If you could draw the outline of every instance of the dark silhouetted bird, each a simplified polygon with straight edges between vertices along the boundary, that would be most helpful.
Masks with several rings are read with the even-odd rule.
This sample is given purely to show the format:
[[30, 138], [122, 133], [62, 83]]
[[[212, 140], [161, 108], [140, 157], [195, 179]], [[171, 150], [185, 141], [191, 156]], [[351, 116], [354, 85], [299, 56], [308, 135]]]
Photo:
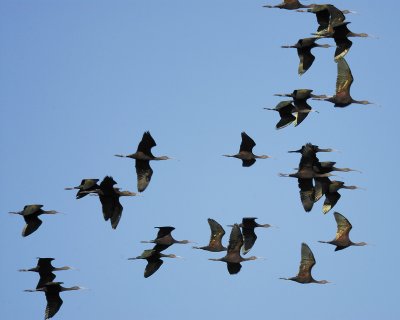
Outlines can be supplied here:
[[228, 249], [222, 245], [222, 239], [225, 234], [225, 232], [222, 226], [217, 222], [213, 219], [208, 218], [208, 223], [211, 230], [211, 234], [209, 244], [206, 246], [199, 247], [195, 246], [192, 248], [199, 249], [214, 252], [226, 251]]
[[349, 10], [342, 11], [330, 4], [325, 4], [321, 5], [315, 5], [311, 8], [306, 11], [316, 14], [317, 21], [319, 25], [316, 35], [323, 36], [329, 35], [333, 33], [333, 28], [338, 25], [342, 23], [345, 19], [344, 13], [349, 13]]
[[298, 112], [295, 113], [296, 117], [295, 122], [294, 120], [294, 125], [297, 126], [307, 117], [310, 112], [315, 112], [319, 113], [316, 111], [312, 110], [311, 106], [307, 103], [307, 100], [314, 97], [315, 98], [324, 98], [327, 96], [325, 95], [316, 95], [312, 94], [313, 90], [307, 89], [295, 89], [292, 93], [288, 94], [275, 94], [275, 96], [284, 96], [293, 98], [293, 103]]
[[280, 119], [278, 123], [276, 125], [276, 129], [281, 129], [289, 125], [296, 120], [296, 116], [292, 114], [297, 111], [291, 100], [289, 101], [283, 101], [279, 102], [275, 108], [264, 108], [264, 109], [273, 111], [277, 111], [279, 113]]
[[60, 292], [75, 290], [83, 289], [82, 287], [76, 286], [68, 288], [61, 286], [62, 282], [49, 282], [42, 287], [34, 290], [24, 290], [27, 292], [31, 292], [40, 291], [45, 293], [47, 304], [45, 311], [45, 319], [49, 319], [53, 317], [59, 310], [63, 302], [60, 296]]
[[315, 192], [318, 194], [321, 193], [326, 197], [324, 202], [322, 211], [325, 214], [331, 210], [336, 204], [339, 200], [341, 196], [338, 192], [338, 190], [343, 189], [348, 189], [352, 190], [357, 189], [361, 189], [360, 187], [354, 186], [347, 186], [341, 181], [331, 180], [327, 178], [322, 179], [318, 179], [318, 184], [317, 189], [319, 190]]
[[321, 149], [317, 146], [310, 143], [306, 143], [308, 144], [303, 145], [301, 149], [289, 152], [294, 152], [301, 153], [301, 159], [299, 165], [297, 173], [289, 175], [281, 174], [281, 176], [285, 176], [296, 177], [298, 180], [298, 186], [300, 190], [300, 197], [304, 210], [307, 212], [311, 211], [315, 200], [315, 190], [313, 182], [313, 179], [327, 177], [331, 174], [328, 172], [321, 172], [314, 169], [319, 164], [319, 160], [316, 155], [317, 152], [330, 152], [335, 150], [333, 149]]
[[119, 188], [115, 188], [114, 185], [118, 183], [110, 176], [106, 176], [100, 184], [99, 189], [91, 191], [88, 191], [88, 193], [98, 193], [102, 207], [103, 216], [106, 221], [110, 220], [112, 228], [116, 229], [120, 220], [122, 215], [123, 207], [119, 200], [120, 196], [136, 196], [137, 194], [133, 192], [127, 191], [120, 191]]
[[249, 167], [253, 165], [256, 161], [256, 159], [264, 159], [271, 158], [271, 157], [267, 155], [263, 155], [259, 156], [253, 154], [252, 150], [256, 144], [252, 138], [248, 136], [245, 132], [241, 132], [242, 141], [240, 147], [239, 153], [234, 155], [224, 155], [222, 156], [228, 157], [232, 157], [237, 158], [242, 160], [242, 166], [245, 167]]
[[247, 258], [243, 258], [240, 254], [240, 250], [243, 244], [243, 237], [238, 224], [234, 224], [230, 236], [228, 248], [227, 253], [224, 257], [217, 259], [211, 258], [208, 260], [226, 262], [228, 271], [231, 274], [236, 274], [240, 271], [241, 267], [241, 262], [245, 261], [254, 260], [258, 258], [254, 256]]
[[147, 264], [145, 268], [144, 275], [145, 278], [147, 278], [154, 274], [161, 266], [163, 264], [163, 260], [160, 258], [180, 258], [180, 257], [173, 254], [164, 254], [154, 249], [150, 249], [148, 250], [144, 250], [143, 253], [135, 258], [129, 258], [128, 260], [144, 259], [147, 260]]
[[139, 192], [142, 192], [146, 189], [150, 182], [153, 172], [152, 168], [150, 166], [150, 160], [165, 160], [172, 159], [167, 156], [156, 157], [152, 154], [151, 149], [156, 146], [156, 142], [152, 137], [149, 131], [148, 131], [143, 134], [142, 139], [139, 144], [136, 152], [132, 154], [128, 155], [114, 155], [120, 157], [126, 157], [131, 158], [136, 160], [135, 165], [137, 176], [137, 187]]
[[18, 212], [11, 212], [9, 213], [16, 214], [23, 216], [24, 220], [25, 220], [26, 224], [22, 231], [22, 236], [25, 237], [31, 234], [37, 230], [43, 222], [39, 219], [39, 215], [46, 214], [54, 214], [58, 213], [57, 211], [53, 210], [46, 211], [42, 209], [43, 205], [37, 204], [34, 204], [30, 205], [25, 205], [22, 211]]
[[349, 235], [350, 232], [352, 228], [351, 224], [344, 216], [337, 212], [334, 212], [334, 216], [337, 224], [337, 230], [335, 239], [334, 239], [330, 241], [318, 241], [321, 243], [328, 243], [336, 246], [335, 251], [338, 251], [346, 248], [350, 246], [363, 246], [368, 244], [364, 242], [355, 243], [350, 240]]
[[153, 249], [160, 252], [166, 249], [173, 244], [177, 243], [178, 244], [185, 244], [190, 243], [193, 241], [185, 240], [177, 240], [172, 237], [171, 232], [176, 229], [175, 228], [171, 226], [165, 226], [161, 227], [154, 227], [159, 229], [158, 233], [157, 234], [156, 239], [148, 241], [141, 241], [141, 243], [154, 243], [156, 244]]
[[57, 271], [66, 270], [72, 269], [73, 268], [68, 266], [60, 267], [53, 267], [51, 263], [54, 259], [55, 258], [38, 258], [38, 261], [36, 267], [28, 269], [21, 269], [18, 271], [23, 272], [29, 272], [27, 271], [35, 272], [39, 273], [40, 278], [36, 287], [36, 289], [43, 287], [46, 283], [51, 282], [56, 278], [56, 276], [53, 272], [53, 271]]
[[79, 199], [87, 195], [88, 195], [87, 191], [91, 191], [99, 189], [99, 185], [96, 183], [100, 180], [98, 179], [83, 179], [80, 185], [75, 187], [68, 187], [64, 189], [67, 190], [71, 190], [78, 189], [78, 191], [76, 195], [76, 199]]
[[302, 242], [301, 249], [301, 258], [299, 270], [298, 274], [296, 276], [288, 278], [279, 278], [285, 280], [289, 280], [304, 284], [308, 283], [312, 283], [325, 284], [330, 282], [326, 280], [319, 280], [319, 281], [314, 279], [311, 274], [311, 271], [316, 262], [313, 254], [307, 244], [303, 243]]
[[297, 43], [293, 45], [290, 45], [282, 46], [282, 48], [296, 48], [300, 61], [298, 68], [298, 72], [300, 76], [301, 75], [303, 74], [310, 68], [313, 63], [315, 59], [315, 56], [311, 53], [311, 49], [318, 47], [326, 48], [331, 47], [331, 45], [325, 44], [317, 44], [316, 41], [319, 38], [305, 38], [303, 39], [299, 39]]
[[294, 10], [302, 8], [310, 8], [315, 5], [311, 4], [312, 5], [305, 5], [301, 4], [298, 0], [284, 0], [283, 2], [277, 5], [265, 5], [262, 7], [271, 8], [276, 8], [290, 10]]
[[[243, 218], [242, 219], [242, 223], [238, 224], [238, 225], [241, 229], [244, 243], [242, 247], [242, 252], [244, 255], [248, 253], [255, 243], [257, 238], [257, 236], [255, 233], [255, 228], [258, 227], [268, 228], [272, 226], [269, 224], [259, 224], [254, 220], [258, 219], [254, 217], [245, 217]], [[232, 227], [234, 226], [230, 225], [228, 226]]]
[[315, 100], [319, 100], [328, 101], [334, 104], [335, 107], [345, 107], [353, 103], [366, 105], [367, 104], [372, 104], [371, 102], [364, 100], [355, 100], [351, 97], [350, 93], [350, 89], [354, 79], [351, 72], [349, 66], [344, 58], [337, 59], [337, 72], [336, 89], [336, 93], [334, 96], [325, 98], [312, 98]]

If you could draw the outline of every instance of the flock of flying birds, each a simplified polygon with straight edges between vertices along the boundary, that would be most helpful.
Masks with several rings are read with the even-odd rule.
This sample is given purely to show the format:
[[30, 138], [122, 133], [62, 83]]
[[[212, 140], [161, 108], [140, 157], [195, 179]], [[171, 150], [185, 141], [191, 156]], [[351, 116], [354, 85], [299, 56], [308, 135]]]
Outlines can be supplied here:
[[[294, 46], [284, 46], [284, 48], [296, 48], [300, 61], [298, 71], [300, 75], [306, 72], [311, 66], [315, 58], [310, 51], [315, 47], [330, 47], [330, 45], [320, 45], [315, 42], [321, 38], [333, 38], [336, 44], [334, 59], [337, 64], [336, 94], [330, 98], [325, 95], [313, 95], [310, 89], [296, 89], [290, 94], [276, 94], [280, 96], [290, 97], [294, 100], [280, 102], [273, 110], [279, 112], [280, 119], [275, 128], [280, 129], [292, 123], [298, 126], [313, 109], [307, 104], [307, 99], [324, 100], [334, 103], [336, 107], [345, 107], [353, 103], [369, 104], [371, 102], [354, 100], [350, 95], [350, 87], [353, 81], [353, 77], [349, 67], [344, 58], [353, 44], [347, 37], [367, 37], [364, 33], [358, 34], [351, 32], [347, 26], [350, 22], [345, 21], [345, 14], [350, 13], [348, 10], [342, 11], [330, 4], [318, 5], [303, 5], [296, 0], [286, 0], [280, 5], [263, 7], [285, 9], [310, 12], [315, 14], [319, 26], [313, 38], [300, 39]], [[360, 187], [346, 186], [344, 182], [330, 180], [332, 171], [358, 171], [350, 168], [337, 168], [335, 162], [327, 161], [320, 162], [316, 155], [319, 152], [330, 152], [334, 149], [322, 149], [308, 142], [298, 150], [288, 152], [300, 153], [301, 157], [297, 171], [291, 174], [280, 174], [280, 176], [297, 178], [301, 203], [306, 212], [311, 211], [315, 203], [325, 196], [322, 210], [325, 215], [336, 205], [341, 196], [338, 191], [342, 189], [356, 189]], [[258, 224], [255, 217], [243, 217], [242, 222], [228, 226], [232, 227], [227, 248], [221, 243], [226, 231], [217, 221], [209, 218], [208, 222], [211, 232], [209, 243], [204, 246], [192, 248], [215, 252], [227, 252], [221, 259], [210, 258], [209, 260], [226, 262], [229, 274], [237, 274], [241, 269], [241, 262], [258, 259], [256, 256], [243, 258], [253, 247], [257, 238], [254, 230], [258, 227], [269, 228], [270, 224]], [[104, 221], [110, 221], [112, 229], [116, 229], [121, 219], [123, 208], [120, 202], [120, 196], [137, 196], [135, 192], [121, 190], [114, 186], [118, 183], [110, 176], [106, 176], [99, 184], [100, 179], [83, 179], [79, 186], [66, 188], [66, 190], [77, 190], [76, 200], [89, 195], [96, 196], [100, 199]], [[82, 289], [77, 286], [68, 288], [62, 286], [63, 282], [55, 282], [55, 271], [72, 269], [67, 266], [59, 268], [53, 267], [51, 263], [54, 258], [39, 258], [36, 267], [19, 271], [30, 271], [39, 273], [39, 280], [35, 289], [25, 291], [32, 292], [39, 291], [45, 293], [47, 304], [45, 311], [45, 319], [50, 319], [57, 313], [63, 303], [59, 292]], [[129, 260], [143, 259], [147, 261], [144, 273], [145, 279], [154, 274], [163, 264], [162, 258], [179, 258], [178, 255], [161, 253], [174, 244], [188, 244], [189, 240], [176, 240], [171, 234], [175, 228], [171, 226], [158, 227], [158, 232], [155, 239], [142, 243], [154, 243], [153, 248], [144, 250], [142, 254]], [[143, 135], [135, 153], [115, 156], [135, 159], [138, 192], [144, 192], [150, 183], [153, 173], [150, 161], [172, 159], [166, 156], [155, 157], [150, 150], [157, 144], [148, 130]], [[42, 210], [43, 205], [33, 204], [24, 206], [23, 211], [11, 213], [23, 216], [26, 224], [21, 232], [23, 237], [29, 236], [41, 226], [40, 215], [58, 213], [54, 210]], [[325, 280], [316, 280], [311, 276], [311, 271], [316, 262], [313, 253], [307, 244], [302, 243], [300, 267], [297, 276], [282, 279], [295, 281], [301, 283], [329, 283]], [[336, 246], [335, 251], [344, 249], [350, 246], [364, 246], [365, 242], [353, 243], [348, 236], [352, 226], [348, 220], [338, 212], [334, 212], [337, 228], [336, 237], [330, 241], [322, 241]], [[267, 155], [255, 155], [252, 150], [257, 143], [243, 131], [239, 152], [233, 155], [224, 155], [242, 160], [242, 167], [250, 167], [259, 159], [271, 158]]]

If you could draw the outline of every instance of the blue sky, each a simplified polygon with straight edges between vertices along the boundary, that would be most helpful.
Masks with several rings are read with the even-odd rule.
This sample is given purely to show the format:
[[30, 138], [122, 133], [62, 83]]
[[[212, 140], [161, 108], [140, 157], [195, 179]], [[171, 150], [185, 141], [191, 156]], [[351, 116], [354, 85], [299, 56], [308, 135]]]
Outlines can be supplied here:
[[[395, 170], [398, 157], [398, 109], [393, 102], [399, 68], [396, 39], [398, 2], [385, 9], [379, 1], [334, 1], [339, 8], [355, 10], [359, 13], [348, 16], [350, 30], [376, 35], [380, 39], [355, 39], [346, 59], [355, 77], [351, 92], [354, 99], [374, 101], [377, 105], [352, 105], [344, 109], [335, 109], [330, 103], [313, 101], [312, 105], [320, 114], [313, 113], [299, 126], [275, 130], [278, 115], [262, 108], [275, 106], [280, 100], [274, 93], [289, 92], [297, 88], [312, 88], [316, 94], [334, 94], [336, 78], [336, 65], [333, 60], [334, 48], [313, 50], [317, 60], [301, 78], [297, 75], [298, 58], [295, 50], [281, 49], [280, 45], [293, 44], [317, 30], [314, 15], [262, 8], [268, 2], [224, 1], [3, 1], [0, 5], [1, 71], [0, 125], [2, 150], [0, 218], [2, 262], [0, 266], [3, 281], [1, 317], [5, 319], [35, 319], [43, 317], [45, 301], [44, 295], [22, 292], [36, 286], [37, 274], [16, 272], [22, 268], [34, 267], [37, 257], [55, 257], [54, 266], [72, 265], [79, 270], [58, 272], [56, 279], [67, 286], [82, 285], [89, 290], [63, 293], [64, 304], [54, 319], [124, 319], [131, 316], [140, 319], [187, 319], [259, 317], [278, 319], [340, 318], [359, 319], [398, 319], [398, 268], [400, 257], [395, 238], [400, 219], [395, 210], [398, 174]], [[240, 221], [243, 216], [256, 216], [260, 222], [280, 227], [258, 230], [258, 239], [250, 254], [267, 258], [244, 263], [239, 275], [229, 276], [225, 264], [207, 260], [224, 255], [194, 250], [188, 245], [175, 245], [166, 250], [185, 258], [167, 260], [158, 272], [148, 279], [143, 278], [144, 261], [127, 261], [151, 246], [139, 242], [155, 238], [156, 226], [173, 225], [176, 239], [190, 239], [204, 246], [209, 238], [208, 218], [214, 218], [224, 226]], [[322, 147], [336, 148], [341, 152], [319, 155], [320, 160], [337, 161], [338, 166], [359, 169], [364, 173], [340, 173], [338, 179], [367, 190], [344, 190], [335, 210], [347, 217], [353, 225], [351, 240], [367, 242], [371, 245], [334, 252], [334, 247], [316, 241], [333, 239], [336, 227], [332, 212], [322, 215], [322, 202], [318, 202], [310, 213], [304, 213], [300, 202], [296, 180], [278, 177], [279, 172], [289, 173], [298, 165], [299, 155], [286, 153], [310, 141]], [[94, 196], [75, 201], [75, 193], [62, 188], [77, 185], [81, 179], [112, 175], [122, 189], [136, 191], [136, 176], [133, 161], [112, 156], [135, 151], [143, 133], [148, 129], [156, 141], [154, 155], [167, 155], [176, 159], [152, 164], [154, 175], [148, 188], [141, 197], [121, 199], [124, 214], [116, 231], [103, 221], [100, 203]], [[316, 279], [327, 279], [334, 283], [326, 285], [302, 285], [277, 279], [295, 275], [298, 270], [301, 242], [307, 242], [318, 261], [312, 273]], [[31, 203], [40, 203], [63, 214], [45, 217], [39, 230], [27, 238], [20, 236], [24, 223], [21, 217], [7, 215]], [[239, 160], [220, 156], [238, 151], [241, 131], [245, 131], [257, 142], [254, 153], [272, 155], [274, 159], [260, 160], [250, 168], [242, 168]], [[319, 43], [334, 43], [328, 39]]]

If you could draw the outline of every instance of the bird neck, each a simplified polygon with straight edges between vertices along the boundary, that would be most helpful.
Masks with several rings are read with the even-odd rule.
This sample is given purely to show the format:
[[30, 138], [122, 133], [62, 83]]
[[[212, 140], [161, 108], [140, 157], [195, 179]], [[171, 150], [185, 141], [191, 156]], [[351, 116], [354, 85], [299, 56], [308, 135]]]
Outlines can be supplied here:
[[68, 266], [64, 266], [62, 267], [54, 268], [53, 271], [59, 271], [68, 270], [72, 269], [72, 268]]

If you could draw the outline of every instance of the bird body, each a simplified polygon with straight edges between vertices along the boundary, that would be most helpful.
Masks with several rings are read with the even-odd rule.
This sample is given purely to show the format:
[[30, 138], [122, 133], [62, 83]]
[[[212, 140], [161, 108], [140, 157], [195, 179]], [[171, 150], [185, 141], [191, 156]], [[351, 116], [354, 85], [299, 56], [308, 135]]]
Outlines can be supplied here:
[[[334, 27], [342, 23], [345, 19], [344, 12], [340, 10], [334, 6], [330, 4], [324, 4], [320, 5], [315, 5], [306, 11], [316, 14], [317, 21], [319, 25], [317, 32], [317, 35], [323, 36], [332, 34]], [[349, 12], [351, 11], [346, 11]]]
[[166, 249], [170, 246], [176, 243], [179, 244], [186, 244], [192, 242], [188, 240], [176, 240], [176, 239], [172, 237], [171, 232], [176, 229], [175, 228], [171, 226], [164, 226], [162, 227], [154, 227], [159, 229], [158, 233], [157, 234], [156, 239], [148, 241], [140, 241], [143, 243], [154, 243], [156, 244], [153, 250], [160, 252]]
[[315, 37], [311, 38], [312, 37], [308, 38], [299, 39], [297, 43], [293, 45], [289, 46], [280, 46], [283, 48], [296, 48], [300, 62], [298, 67], [298, 71], [299, 75], [303, 74], [310, 68], [313, 63], [315, 59], [315, 56], [311, 53], [311, 49], [315, 48], [316, 47], [321, 47], [326, 48], [331, 47], [330, 45], [326, 44], [319, 44], [315, 41], [319, 39]]
[[312, 276], [311, 271], [316, 263], [313, 253], [309, 247], [306, 243], [302, 243], [301, 248], [301, 258], [298, 275], [288, 278], [281, 278], [279, 279], [295, 281], [302, 284], [313, 283], [323, 284], [330, 283], [326, 280], [315, 280]]
[[137, 194], [133, 192], [127, 191], [120, 191], [120, 189], [113, 186], [118, 183], [110, 176], [106, 176], [100, 184], [99, 189], [87, 192], [90, 193], [97, 193], [99, 197], [102, 207], [103, 216], [105, 221], [110, 220], [112, 228], [116, 229], [118, 225], [122, 215], [123, 207], [118, 199], [122, 196], [136, 196]]
[[242, 160], [242, 166], [245, 167], [249, 167], [253, 165], [256, 161], [256, 159], [262, 159], [271, 158], [270, 156], [266, 155], [262, 155], [260, 156], [253, 154], [252, 150], [256, 144], [252, 138], [248, 136], [245, 132], [242, 132], [241, 135], [242, 139], [240, 147], [239, 153], [238, 153], [234, 155], [224, 155], [222, 156], [228, 157], [232, 157], [237, 158]]
[[344, 216], [337, 212], [334, 212], [334, 216], [337, 224], [337, 230], [335, 239], [334, 239], [330, 241], [318, 241], [321, 243], [328, 243], [336, 246], [335, 251], [343, 250], [344, 249], [350, 246], [363, 246], [367, 244], [364, 242], [355, 243], [350, 240], [349, 235], [350, 232], [352, 228], [352, 226], [350, 222]]
[[268, 228], [272, 226], [269, 224], [258, 224], [255, 220], [258, 218], [254, 217], [245, 217], [243, 218], [242, 219], [242, 223], [238, 225], [242, 229], [243, 241], [242, 252], [244, 255], [247, 254], [254, 245], [257, 239], [257, 235], [255, 233], [255, 228], [260, 227], [264, 228]]
[[83, 179], [80, 185], [75, 187], [68, 187], [64, 189], [67, 190], [71, 190], [78, 189], [78, 191], [76, 195], [76, 199], [79, 199], [87, 195], [88, 194], [87, 191], [91, 191], [99, 189], [99, 185], [96, 183], [100, 180], [98, 179]]
[[346, 186], [343, 181], [338, 181], [334, 180], [332, 181], [329, 179], [322, 179], [318, 181], [321, 185], [320, 188], [322, 189], [321, 193], [325, 195], [325, 199], [322, 210], [324, 214], [328, 213], [336, 204], [342, 196], [338, 193], [338, 190], [343, 189], [351, 189], [349, 190], [359, 189], [359, 187], [355, 186]]
[[167, 156], [162, 156], [156, 157], [152, 154], [151, 149], [156, 146], [156, 143], [148, 130], [143, 135], [142, 139], [139, 144], [136, 152], [132, 154], [126, 155], [114, 155], [120, 157], [125, 157], [135, 159], [135, 165], [137, 176], [137, 187], [139, 192], [142, 192], [146, 189], [150, 182], [153, 174], [153, 171], [150, 165], [150, 160], [165, 160], [172, 159]]
[[211, 234], [209, 244], [206, 246], [198, 247], [194, 247], [192, 248], [199, 249], [200, 249], [212, 252], [218, 252], [225, 251], [228, 249], [222, 245], [222, 239], [225, 234], [225, 231], [220, 224], [213, 219], [208, 218], [208, 223], [211, 230]]
[[55, 267], [50, 263], [55, 259], [53, 258], [38, 258], [38, 260], [37, 264], [34, 268], [26, 269], [21, 269], [18, 271], [23, 272], [29, 272], [27, 271], [35, 272], [39, 273], [40, 278], [36, 287], [36, 289], [43, 287], [46, 283], [51, 282], [55, 279], [56, 275], [52, 272], [55, 271], [68, 270], [72, 268], [68, 266], [60, 267]]
[[37, 204], [34, 204], [30, 205], [25, 205], [22, 211], [18, 212], [11, 212], [9, 213], [16, 214], [23, 216], [24, 220], [25, 220], [26, 224], [22, 231], [22, 236], [25, 237], [31, 234], [37, 230], [40, 226], [42, 224], [42, 220], [39, 219], [39, 215], [46, 214], [54, 214], [58, 213], [57, 211], [53, 210], [47, 210], [47, 211], [42, 209], [43, 205]]
[[227, 253], [224, 257], [217, 259], [211, 258], [208, 260], [226, 262], [228, 271], [231, 274], [236, 274], [240, 271], [241, 267], [241, 262], [245, 261], [254, 260], [258, 258], [254, 256], [247, 258], [243, 258], [240, 254], [240, 250], [243, 244], [243, 237], [238, 224], [234, 224], [231, 232], [228, 246]]
[[276, 129], [280, 129], [285, 127], [289, 125], [296, 120], [296, 118], [293, 114], [296, 110], [295, 106], [293, 105], [291, 100], [287, 101], [282, 101], [274, 108], [263, 108], [267, 110], [277, 111], [278, 112], [281, 119], [279, 121], [276, 125]]
[[157, 250], [153, 249], [148, 249], [150, 250], [144, 250], [143, 253], [135, 258], [129, 258], [128, 260], [144, 259], [147, 260], [147, 264], [145, 268], [144, 275], [145, 278], [147, 278], [154, 274], [161, 266], [163, 264], [163, 260], [160, 258], [178, 258], [180, 257], [173, 254], [164, 254]]
[[271, 8], [276, 8], [290, 10], [294, 10], [304, 8], [310, 8], [314, 5], [313, 4], [309, 5], [305, 5], [301, 3], [297, 0], [284, 0], [283, 2], [277, 5], [265, 5], [262, 7]]
[[337, 70], [336, 91], [335, 95], [331, 97], [325, 98], [312, 98], [315, 100], [320, 100], [327, 101], [333, 103], [335, 107], [346, 107], [353, 103], [358, 104], [371, 104], [371, 102], [364, 100], [355, 100], [351, 97], [350, 93], [350, 89], [354, 79], [349, 66], [344, 58], [337, 59]]
[[78, 286], [74, 286], [69, 288], [61, 286], [62, 282], [47, 282], [43, 287], [32, 290], [24, 290], [27, 292], [31, 292], [40, 291], [45, 293], [47, 304], [45, 311], [45, 319], [49, 319], [53, 317], [59, 310], [63, 302], [60, 296], [60, 292], [83, 289]]

